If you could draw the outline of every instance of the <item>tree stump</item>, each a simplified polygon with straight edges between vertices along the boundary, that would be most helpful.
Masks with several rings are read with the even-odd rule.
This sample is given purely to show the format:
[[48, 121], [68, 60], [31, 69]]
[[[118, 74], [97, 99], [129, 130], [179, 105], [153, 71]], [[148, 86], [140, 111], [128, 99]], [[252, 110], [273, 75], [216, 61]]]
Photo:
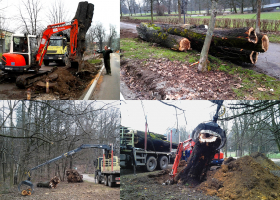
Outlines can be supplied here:
[[216, 150], [219, 146], [221, 142], [220, 138], [208, 133], [200, 133], [199, 135], [199, 139], [196, 143], [193, 150], [188, 162], [187, 166], [175, 177], [175, 182], [183, 183], [183, 184], [187, 183], [196, 185], [197, 184], [201, 182], [205, 177], [207, 172], [210, 168], [210, 165], [213, 158], [216, 153]]

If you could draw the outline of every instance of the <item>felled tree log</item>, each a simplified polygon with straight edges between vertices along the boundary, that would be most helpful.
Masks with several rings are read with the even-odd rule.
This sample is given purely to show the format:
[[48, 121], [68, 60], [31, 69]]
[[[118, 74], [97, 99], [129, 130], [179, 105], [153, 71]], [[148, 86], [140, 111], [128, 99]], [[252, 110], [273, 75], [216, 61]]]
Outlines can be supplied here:
[[83, 176], [79, 174], [77, 170], [69, 169], [67, 171], [66, 169], [66, 174], [68, 183], [71, 182], [83, 182]]
[[76, 19], [78, 20], [78, 24], [79, 30], [77, 38], [77, 52], [75, 62], [80, 64], [79, 67], [79, 72], [83, 67], [83, 65], [79, 63], [82, 61], [83, 55], [86, 49], [86, 43], [85, 39], [86, 37], [86, 33], [91, 25], [92, 19], [93, 17], [94, 5], [85, 1], [83, 2], [79, 2], [78, 7], [76, 11], [75, 17], [72, 19]]
[[[218, 29], [214, 30], [212, 39], [211, 46], [221, 46], [232, 47], [236, 48], [245, 49], [258, 52], [263, 52], [267, 51], [269, 45], [269, 41], [267, 35], [261, 34], [256, 34], [254, 28], [249, 27], [247, 28], [225, 29]], [[207, 29], [203, 28], [197, 28], [193, 26], [187, 25], [176, 25], [160, 24], [156, 24], [152, 26], [159, 31], [188, 38], [192, 45], [192, 48], [201, 51], [203, 46], [207, 31]]]
[[206, 172], [210, 169], [210, 165], [211, 161], [214, 157], [216, 150], [219, 146], [221, 142], [220, 138], [208, 133], [200, 133], [198, 143], [197, 141], [195, 145], [187, 165], [175, 178], [175, 182], [181, 182], [184, 184], [188, 182], [190, 184], [197, 184], [201, 182], [204, 178], [206, 176]]
[[[147, 135], [147, 150], [152, 151], [169, 152], [170, 152], [170, 142], [166, 141], [163, 140], [158, 137], [156, 137], [156, 135], [152, 133], [149, 136], [149, 132]], [[145, 145], [145, 133], [143, 132], [137, 131], [137, 132], [134, 136], [134, 145], [135, 147], [144, 149]], [[174, 143], [172, 143], [172, 147], [173, 149], [177, 149], [178, 145]]]
[[56, 177], [54, 177], [48, 182], [43, 182], [37, 183], [37, 187], [41, 187], [52, 188], [56, 188], [58, 184], [60, 181], [60, 179], [59, 178], [55, 176]]
[[146, 41], [159, 44], [165, 47], [170, 48], [174, 50], [183, 51], [189, 50], [191, 49], [191, 45], [189, 40], [186, 38], [180, 36], [168, 34], [168, 33], [160, 31], [146, 23], [142, 23], [136, 27], [138, 34], [140, 37], [142, 39]]
[[243, 49], [224, 47], [217, 46], [214, 46], [210, 47], [209, 53], [214, 56], [224, 60], [230, 61], [237, 64], [246, 63], [250, 63], [254, 64], [257, 62], [258, 58], [258, 52]]

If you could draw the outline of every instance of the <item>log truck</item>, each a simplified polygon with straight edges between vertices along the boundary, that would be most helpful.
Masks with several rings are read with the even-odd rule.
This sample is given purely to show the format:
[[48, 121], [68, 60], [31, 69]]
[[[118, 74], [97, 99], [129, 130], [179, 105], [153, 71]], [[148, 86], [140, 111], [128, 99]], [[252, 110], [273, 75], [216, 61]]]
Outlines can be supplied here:
[[[11, 36], [10, 53], [4, 53], [1, 58], [0, 68], [4, 73], [6, 77], [16, 77], [16, 85], [20, 88], [24, 88], [29, 85], [46, 75], [52, 72], [50, 71], [38, 71], [41, 67], [43, 60], [50, 42], [50, 39], [53, 34], [69, 29], [70, 29], [70, 48], [69, 52], [67, 56], [72, 65], [75, 61], [76, 52], [77, 46], [78, 20], [76, 19], [72, 21], [67, 25], [65, 21], [60, 23], [49, 25], [47, 26], [42, 35], [39, 45], [37, 41], [38, 37], [34, 35], [18, 34], [14, 34]], [[25, 39], [27, 42], [27, 49], [23, 51], [22, 49]]]
[[214, 116], [212, 121], [207, 123], [201, 123], [194, 129], [192, 133], [191, 138], [183, 142], [179, 143], [176, 153], [176, 155], [172, 169], [170, 174], [171, 178], [171, 180], [175, 180], [174, 179], [177, 174], [177, 169], [182, 156], [183, 151], [189, 149], [194, 146], [198, 139], [200, 135], [200, 133], [208, 133], [218, 137], [221, 139], [221, 143], [219, 147], [216, 149], [217, 153], [215, 154], [214, 158], [211, 162], [211, 164], [222, 164], [223, 160], [223, 153], [220, 152], [220, 150], [226, 143], [227, 138], [224, 130], [220, 128], [221, 127], [217, 124], [218, 116], [219, 118], [218, 113], [222, 105], [223, 101], [224, 100], [214, 100], [210, 102], [212, 102], [218, 104], [216, 113]]
[[[107, 145], [85, 144], [84, 144], [79, 147], [75, 149], [70, 151], [50, 160], [35, 167], [27, 171], [26, 173], [28, 176], [27, 180], [21, 182], [18, 186], [18, 190], [21, 194], [32, 195], [34, 191], [34, 187], [32, 182], [31, 181], [31, 172], [45, 165], [49, 164], [58, 160], [64, 158], [71, 156], [76, 153], [84, 149], [93, 148], [103, 149], [103, 155], [102, 159], [98, 158], [101, 162], [99, 163], [102, 164], [102, 171], [105, 172], [103, 176], [98, 179], [99, 181], [103, 177], [103, 181], [107, 183], [107, 185], [112, 186], [115, 184], [119, 184], [120, 182], [120, 169], [119, 160], [117, 156], [113, 156], [114, 148], [113, 149], [113, 144]], [[19, 188], [23, 185], [26, 185], [30, 187], [26, 190], [22, 190]], [[110, 176], [110, 172], [115, 175], [114, 176]]]

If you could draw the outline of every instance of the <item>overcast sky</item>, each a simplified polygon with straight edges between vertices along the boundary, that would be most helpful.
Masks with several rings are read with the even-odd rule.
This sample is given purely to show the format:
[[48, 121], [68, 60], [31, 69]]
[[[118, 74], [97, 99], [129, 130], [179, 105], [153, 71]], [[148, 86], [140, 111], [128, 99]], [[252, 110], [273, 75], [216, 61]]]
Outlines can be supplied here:
[[[178, 126], [186, 126], [186, 130], [192, 131], [199, 123], [211, 121], [216, 110], [216, 105], [209, 101], [205, 100], [193, 100], [189, 101], [187, 100], [181, 101], [177, 100], [175, 101], [166, 101], [167, 103], [171, 103], [185, 110], [187, 126], [185, 122], [184, 115], [178, 115]], [[162, 103], [158, 101], [150, 100], [143, 101], [144, 108], [147, 118], [149, 129], [152, 132], [163, 134], [165, 133], [167, 128], [177, 128], [176, 117], [176, 112], [174, 107], [167, 106]], [[145, 131], [145, 119], [143, 109], [140, 101], [131, 100], [121, 101], [121, 123], [123, 126], [127, 126], [133, 129]], [[230, 101], [224, 101], [224, 104], [227, 105]], [[181, 114], [182, 112], [178, 110], [178, 114]]]
[[[115, 25], [119, 35], [120, 23], [120, 4], [119, 0], [88, 0], [88, 2], [94, 4], [94, 12], [92, 24], [94, 26], [97, 22], [101, 22], [108, 31], [109, 29], [109, 24]], [[0, 14], [4, 14], [6, 18], [14, 19], [18, 15], [18, 7], [22, 8], [24, 7], [22, 1], [28, 1], [26, 0], [0, 0], [0, 8], [6, 8], [1, 10], [0, 9]], [[39, 1], [43, 5], [42, 9], [39, 13], [39, 17], [43, 25], [43, 26], [50, 24], [47, 18], [48, 11], [52, 6], [56, 0]], [[61, 0], [65, 7], [68, 12], [69, 22], [75, 16], [76, 10], [80, 1], [81, 0]], [[8, 29], [16, 32], [17, 33], [21, 33], [17, 29], [18, 23], [14, 20], [10, 20], [9, 26], [7, 27]]]

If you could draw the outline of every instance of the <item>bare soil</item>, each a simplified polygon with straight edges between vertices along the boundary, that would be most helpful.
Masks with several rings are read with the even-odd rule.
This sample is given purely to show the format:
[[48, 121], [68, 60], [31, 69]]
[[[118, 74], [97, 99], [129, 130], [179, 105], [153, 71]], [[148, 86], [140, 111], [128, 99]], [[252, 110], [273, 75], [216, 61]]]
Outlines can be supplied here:
[[68, 200], [93, 199], [100, 200], [107, 199], [118, 200], [120, 195], [120, 188], [118, 187], [111, 188], [102, 184], [97, 184], [86, 182], [78, 183], [74, 183], [60, 182], [55, 189], [44, 188], [40, 188], [34, 187], [34, 193], [30, 196], [22, 196], [18, 192], [16, 187], [12, 188], [9, 192], [4, 194], [0, 194], [0, 200], [9, 200], [14, 199], [19, 200], [24, 199], [33, 200], [37, 199], [44, 200], [48, 200], [52, 199], [56, 200]]
[[183, 100], [216, 99], [237, 99], [232, 87], [234, 84], [237, 88], [241, 83], [241, 79], [240, 81], [232, 76], [221, 71], [211, 71], [204, 73], [198, 71], [196, 65], [190, 67], [188, 62], [172, 61], [166, 58], [160, 59], [161, 60], [150, 58], [152, 59], [139, 60], [123, 59], [121, 63], [121, 79], [136, 95], [137, 93], [136, 99], [155, 99], [174, 100], [179, 99]]

